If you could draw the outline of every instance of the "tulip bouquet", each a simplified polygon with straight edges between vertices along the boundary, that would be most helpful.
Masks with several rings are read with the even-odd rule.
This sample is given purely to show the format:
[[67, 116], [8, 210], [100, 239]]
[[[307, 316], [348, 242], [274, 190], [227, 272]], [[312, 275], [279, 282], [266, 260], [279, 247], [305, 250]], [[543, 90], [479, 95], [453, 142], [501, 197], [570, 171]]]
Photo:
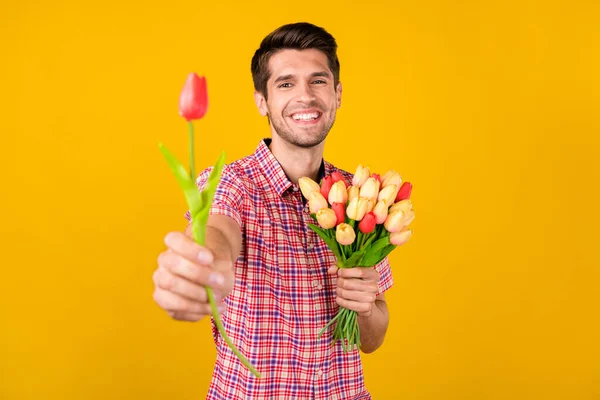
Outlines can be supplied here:
[[[190, 73], [180, 95], [179, 106], [179, 114], [187, 120], [189, 127], [189, 160], [190, 170], [189, 175], [183, 166], [176, 158], [163, 144], [159, 142], [159, 147], [167, 161], [178, 182], [183, 190], [190, 212], [193, 238], [200, 245], [205, 245], [205, 231], [211, 205], [219, 181], [226, 154], [222, 152], [211, 172], [204, 189], [200, 192], [196, 184], [196, 176], [194, 166], [194, 131], [193, 120], [201, 119], [205, 115], [208, 105], [207, 85], [205, 77], [200, 77], [194, 73]], [[228, 345], [242, 362], [256, 377], [260, 377], [259, 373], [235, 346], [227, 335], [220, 319], [213, 291], [210, 287], [205, 287], [214, 320], [218, 330]]]
[[[415, 217], [410, 198], [412, 187], [411, 182], [403, 182], [399, 173], [391, 169], [382, 177], [377, 174], [371, 174], [369, 167], [359, 165], [351, 183], [347, 183], [339, 172], [335, 172], [323, 178], [319, 184], [307, 177], [300, 178], [299, 183], [302, 192], [308, 202], [311, 215], [318, 224], [308, 224], [325, 242], [336, 258], [338, 268], [371, 267], [376, 265], [398, 246], [403, 244], [411, 238], [412, 232], [408, 227]], [[337, 315], [319, 332], [319, 339], [331, 324], [337, 322], [333, 334], [334, 343], [341, 339], [345, 352], [353, 349], [356, 344], [360, 349], [360, 335], [356, 312], [340, 306]]]

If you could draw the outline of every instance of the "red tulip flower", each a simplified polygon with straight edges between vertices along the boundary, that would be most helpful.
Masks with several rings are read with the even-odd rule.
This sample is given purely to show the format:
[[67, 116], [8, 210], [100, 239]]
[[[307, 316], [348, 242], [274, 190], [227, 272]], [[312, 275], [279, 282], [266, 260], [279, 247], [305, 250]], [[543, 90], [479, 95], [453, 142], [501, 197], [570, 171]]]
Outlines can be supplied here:
[[371, 232], [375, 229], [376, 223], [376, 217], [374, 213], [372, 212], [368, 212], [363, 218], [360, 222], [358, 226], [359, 229], [362, 233], [367, 234]]
[[412, 184], [409, 182], [404, 182], [401, 186], [398, 192], [396, 197], [395, 202], [400, 202], [398, 201], [409, 199], [411, 194], [412, 188]]
[[333, 183], [335, 183], [339, 181], [342, 181], [347, 188], [347, 184], [343, 176], [340, 172], [336, 171], [331, 174], [332, 180], [333, 178]]
[[329, 193], [334, 182], [332, 176], [325, 176], [322, 181], [321, 185], [320, 190], [322, 194], [326, 199], [329, 197]]
[[345, 204], [341, 203], [333, 203], [332, 205], [332, 209], [333, 209], [335, 213], [337, 218], [336, 222], [336, 226], [345, 221]]
[[179, 114], [188, 121], [200, 119], [206, 114], [208, 106], [208, 97], [206, 79], [205, 77], [200, 77], [196, 74], [192, 72], [189, 75], [181, 92], [179, 102]]
[[195, 73], [190, 73], [180, 94], [179, 105], [179, 114], [188, 121], [189, 127], [190, 172], [190, 177], [195, 183], [196, 177], [195, 173], [194, 146], [194, 129], [192, 121], [200, 119], [206, 114], [208, 106], [208, 97], [206, 81], [206, 77], [200, 77]]

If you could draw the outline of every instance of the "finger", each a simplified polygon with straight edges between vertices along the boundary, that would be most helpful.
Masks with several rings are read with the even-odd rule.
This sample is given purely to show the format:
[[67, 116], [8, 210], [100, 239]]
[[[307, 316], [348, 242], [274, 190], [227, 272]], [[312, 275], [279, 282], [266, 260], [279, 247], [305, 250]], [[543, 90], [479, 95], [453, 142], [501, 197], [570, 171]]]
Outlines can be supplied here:
[[188, 236], [181, 232], [170, 232], [165, 236], [164, 241], [167, 246], [175, 252], [186, 258], [192, 262], [198, 262], [202, 264], [210, 264], [214, 259], [212, 252], [206, 248], [198, 244]]
[[379, 272], [372, 267], [355, 267], [353, 268], [342, 268], [338, 270], [338, 276], [345, 278], [356, 278], [372, 280], [377, 281], [379, 280]]
[[174, 252], [162, 252], [158, 258], [158, 264], [164, 267], [174, 274], [182, 277], [200, 286], [210, 286], [218, 291], [222, 289], [225, 280], [223, 275], [219, 272], [213, 270], [209, 267], [193, 263], [187, 259]]
[[192, 313], [199, 314], [205, 314], [210, 312], [209, 304], [197, 302], [191, 300], [168, 291], [158, 288], [156, 288], [153, 295], [155, 302], [163, 309], [167, 311]]
[[[175, 275], [165, 268], [159, 268], [155, 273], [155, 285], [160, 288], [182, 296], [194, 301], [204, 303], [208, 302], [208, 296], [205, 288], [177, 275]], [[221, 296], [219, 292], [215, 292], [215, 297], [218, 302]]]
[[355, 301], [344, 299], [340, 297], [336, 297], [336, 301], [339, 306], [355, 311], [362, 316], [369, 316], [372, 311], [372, 303], [363, 303]]
[[344, 289], [337, 287], [336, 292], [337, 296], [342, 298], [342, 299], [354, 301], [364, 303], [374, 303], [376, 298], [375, 293], [365, 292], [352, 290]]
[[199, 321], [204, 318], [207, 314], [190, 313], [184, 312], [168, 312], [169, 315], [174, 319], [180, 321], [195, 322]]
[[[169, 311], [168, 313], [173, 319], [183, 321], [196, 322], [202, 319], [208, 315], [213, 313], [212, 312], [209, 307], [209, 311], [206, 313], [195, 313], [175, 311]], [[226, 310], [225, 304], [223, 302], [218, 309], [219, 314], [223, 314]]]
[[338, 278], [336, 285], [339, 288], [356, 291], [376, 294], [379, 289], [377, 282], [370, 280], [364, 280], [353, 278], [348, 279], [346, 278]]
[[338, 267], [334, 265], [330, 267], [329, 268], [327, 272], [329, 275], [333, 275], [337, 274], [338, 268]]

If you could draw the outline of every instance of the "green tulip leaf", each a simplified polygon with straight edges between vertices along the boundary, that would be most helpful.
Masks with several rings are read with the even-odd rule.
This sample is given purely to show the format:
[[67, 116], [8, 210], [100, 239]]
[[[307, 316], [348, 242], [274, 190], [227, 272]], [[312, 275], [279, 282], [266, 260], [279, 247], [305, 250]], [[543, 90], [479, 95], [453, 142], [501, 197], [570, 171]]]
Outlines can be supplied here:
[[160, 150], [166, 159], [168, 164], [180, 186], [183, 190], [188, 206], [192, 215], [196, 214], [200, 209], [202, 205], [200, 194], [194, 181], [190, 177], [183, 166], [171, 152], [161, 143], [159, 143]]
[[320, 227], [314, 224], [308, 224], [308, 226], [320, 236], [334, 254], [337, 259], [340, 260], [342, 259], [341, 255], [338, 249], [338, 244], [335, 238], [330, 237], [327, 231]]

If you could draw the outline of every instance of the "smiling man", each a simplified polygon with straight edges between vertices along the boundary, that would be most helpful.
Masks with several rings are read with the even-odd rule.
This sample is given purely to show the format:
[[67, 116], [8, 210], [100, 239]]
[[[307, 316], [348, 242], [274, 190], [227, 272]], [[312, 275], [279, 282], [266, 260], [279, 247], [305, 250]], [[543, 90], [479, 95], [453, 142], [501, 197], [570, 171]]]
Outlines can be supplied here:
[[[261, 115], [268, 117], [272, 137], [261, 140], [253, 153], [224, 167], [211, 210], [204, 248], [191, 239], [189, 223], [185, 233], [169, 232], [164, 239], [168, 249], [159, 255], [157, 269], [153, 277], [155, 284], [154, 300], [175, 320], [198, 321], [211, 313], [204, 286], [212, 286], [220, 303], [224, 327], [235, 344], [262, 374], [260, 379], [255, 378], [233, 353], [212, 325], [218, 355], [207, 399], [371, 399], [365, 384], [359, 350], [345, 353], [340, 343], [332, 344], [331, 330], [319, 340], [318, 332], [337, 313], [338, 305], [357, 311], [363, 352], [373, 352], [382, 344], [388, 324], [388, 313], [384, 293], [394, 284], [387, 258], [373, 268], [354, 268], [337, 270], [335, 258], [326, 245], [306, 224], [313, 222], [298, 185], [299, 177], [307, 176], [318, 182], [323, 175], [339, 170], [349, 183], [353, 177], [323, 159], [325, 140], [334, 123], [337, 109], [341, 106], [342, 85], [339, 79], [340, 68], [335, 38], [322, 28], [306, 23], [284, 25], [265, 37], [252, 59], [251, 68], [255, 88], [254, 99]], [[210, 168], [200, 174], [197, 182], [200, 189], [206, 184]]]

